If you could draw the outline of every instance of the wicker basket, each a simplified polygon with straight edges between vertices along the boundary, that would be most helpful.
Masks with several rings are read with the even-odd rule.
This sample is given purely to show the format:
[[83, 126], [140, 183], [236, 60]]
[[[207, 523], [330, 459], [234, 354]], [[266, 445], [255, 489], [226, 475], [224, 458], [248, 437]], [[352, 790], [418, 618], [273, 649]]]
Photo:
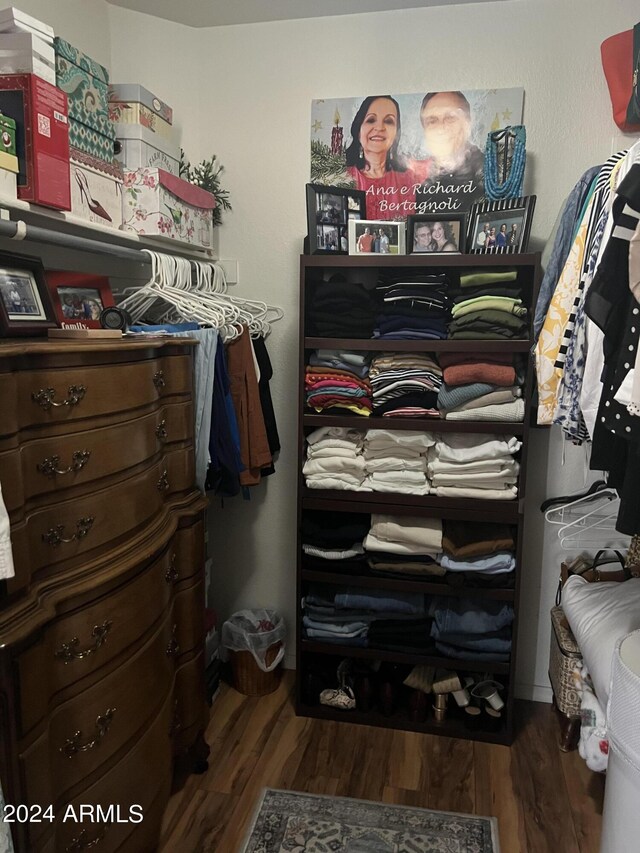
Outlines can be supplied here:
[[552, 626], [550, 646], [549, 675], [557, 707], [567, 718], [579, 717], [581, 700], [575, 686], [573, 671], [577, 662], [582, 661], [582, 655], [565, 617], [561, 606], [557, 606], [551, 609], [551, 620]]
[[[280, 680], [281, 666], [279, 665], [269, 672], [262, 671], [256, 662], [253, 654], [249, 651], [229, 651], [232, 675], [232, 685], [239, 692], [245, 695], [263, 695], [273, 692], [277, 689]], [[266, 652], [265, 659], [266, 666], [270, 666], [280, 649], [282, 644], [278, 642], [269, 647]]]

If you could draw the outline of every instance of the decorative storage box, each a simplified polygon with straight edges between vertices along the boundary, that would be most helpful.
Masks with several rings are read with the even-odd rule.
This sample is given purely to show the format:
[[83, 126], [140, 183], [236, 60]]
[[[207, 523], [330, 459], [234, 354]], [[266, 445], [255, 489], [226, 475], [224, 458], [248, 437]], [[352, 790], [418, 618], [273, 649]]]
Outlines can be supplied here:
[[83, 150], [71, 149], [70, 154], [71, 188], [71, 212], [80, 218], [93, 223], [120, 230], [122, 224], [122, 194], [123, 172], [121, 164], [115, 160], [110, 164], [86, 154]]
[[133, 171], [125, 170], [123, 200], [123, 229], [147, 235], [158, 235], [207, 248], [211, 247], [212, 241], [214, 197], [208, 192], [161, 169], [140, 169]]
[[562, 607], [556, 606], [551, 609], [551, 621], [552, 625], [549, 667], [549, 675], [554, 695], [558, 709], [567, 717], [578, 717], [580, 713], [580, 696], [576, 690], [573, 672], [577, 663], [582, 660], [582, 655], [564, 615]]
[[0, 167], [0, 201], [13, 201], [17, 200], [17, 173]]
[[56, 85], [68, 95], [69, 109], [71, 145], [92, 155], [110, 162], [114, 155], [115, 127], [108, 114], [108, 70], [58, 36], [54, 41], [56, 66]]
[[173, 124], [173, 112], [172, 108], [158, 98], [141, 85], [137, 84], [126, 84], [128, 83], [116, 84], [109, 84], [109, 101], [125, 103], [139, 103], [143, 105], [169, 124]]
[[122, 125], [131, 125], [145, 127], [155, 135], [163, 138], [173, 146], [178, 146], [178, 130], [162, 119], [158, 115], [143, 104], [135, 102], [129, 102], [109, 101], [109, 116], [111, 120]]
[[20, 199], [67, 211], [71, 208], [69, 173], [69, 133], [66, 94], [35, 75], [0, 75], [0, 112], [16, 121], [16, 147], [19, 161], [18, 194]]
[[20, 33], [0, 34], [0, 73], [20, 74], [29, 73], [35, 74], [53, 85], [56, 85], [55, 58], [53, 47], [34, 34], [22, 32]]
[[12, 33], [29, 32], [33, 33], [46, 42], [52, 45], [54, 37], [54, 31], [52, 27], [46, 24], [14, 7], [8, 7], [0, 11], [0, 32], [7, 33]]
[[175, 175], [179, 174], [179, 147], [171, 144], [166, 140], [140, 125], [117, 124], [116, 129], [116, 156], [128, 170], [136, 170], [142, 168], [160, 168]]

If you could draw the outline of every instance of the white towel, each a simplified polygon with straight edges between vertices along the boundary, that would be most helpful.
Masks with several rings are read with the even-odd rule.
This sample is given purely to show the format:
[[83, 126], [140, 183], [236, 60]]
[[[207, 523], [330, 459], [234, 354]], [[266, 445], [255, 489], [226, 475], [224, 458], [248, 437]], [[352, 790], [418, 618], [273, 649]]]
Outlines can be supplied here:
[[359, 430], [350, 429], [343, 427], [335, 427], [321, 427], [315, 430], [306, 437], [306, 440], [309, 445], [315, 444], [323, 439], [336, 439], [349, 442], [352, 444], [360, 444], [365, 434]]
[[309, 459], [304, 463], [303, 470], [303, 475], [308, 476], [323, 474], [348, 474], [354, 476], [364, 476], [364, 459], [360, 456], [354, 456], [350, 458], [341, 457]]
[[429, 462], [427, 468], [430, 475], [445, 473], [457, 473], [463, 470], [470, 473], [475, 472], [494, 472], [499, 470], [512, 462], [512, 456], [506, 456], [499, 458], [478, 460], [471, 462], [460, 463], [444, 462], [438, 459]]
[[362, 481], [345, 476], [329, 475], [316, 475], [306, 478], [306, 486], [311, 489], [330, 489], [354, 491], [370, 491], [372, 490], [363, 486]]
[[488, 500], [514, 500], [517, 496], [517, 488], [514, 486], [509, 486], [504, 489], [487, 489], [468, 487], [446, 486], [439, 486], [432, 489], [435, 495], [441, 497], [466, 498]]
[[393, 456], [370, 459], [365, 453], [364, 459], [365, 461], [365, 470], [369, 473], [378, 472], [401, 471], [419, 471], [425, 473], [427, 469], [427, 462], [425, 456], [419, 456], [407, 459]]
[[377, 449], [391, 448], [398, 446], [407, 448], [420, 449], [426, 450], [435, 444], [435, 436], [429, 433], [416, 431], [395, 431], [383, 429], [372, 429], [367, 432], [365, 438], [366, 448]]
[[521, 441], [514, 437], [506, 439], [497, 435], [486, 435], [471, 433], [453, 433], [441, 438], [436, 444], [434, 449], [428, 455], [430, 459], [443, 461], [465, 463], [483, 459], [500, 459], [515, 453], [521, 448]]

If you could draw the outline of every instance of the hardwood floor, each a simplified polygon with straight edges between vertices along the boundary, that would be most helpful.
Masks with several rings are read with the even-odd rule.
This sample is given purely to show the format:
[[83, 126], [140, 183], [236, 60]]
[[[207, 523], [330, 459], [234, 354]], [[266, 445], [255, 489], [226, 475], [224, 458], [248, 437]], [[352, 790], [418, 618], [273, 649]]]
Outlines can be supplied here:
[[287, 671], [277, 692], [258, 698], [243, 697], [225, 684], [213, 705], [207, 736], [211, 749], [207, 774], [189, 777], [171, 799], [165, 813], [159, 853], [238, 853], [263, 786], [366, 799], [498, 817], [502, 853], [599, 853], [604, 777], [591, 773], [576, 752], [562, 754], [557, 747], [557, 725], [550, 705], [522, 702], [520, 731], [512, 748], [466, 741], [295, 717], [292, 697], [293, 673]]

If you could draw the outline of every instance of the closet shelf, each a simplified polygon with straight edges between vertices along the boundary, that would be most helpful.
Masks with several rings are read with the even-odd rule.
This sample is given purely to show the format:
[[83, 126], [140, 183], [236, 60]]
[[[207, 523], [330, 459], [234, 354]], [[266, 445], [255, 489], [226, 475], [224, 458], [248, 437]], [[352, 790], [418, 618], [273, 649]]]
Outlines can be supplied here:
[[458, 658], [452, 658], [436, 654], [426, 654], [419, 650], [410, 653], [378, 648], [364, 648], [351, 646], [347, 644], [331, 643], [302, 639], [301, 644], [301, 652], [309, 652], [333, 656], [377, 660], [410, 665], [423, 664], [451, 670], [487, 672], [495, 674], [508, 674], [510, 665], [508, 662], [493, 662], [489, 660], [481, 660]]
[[534, 267], [539, 263], [540, 253], [504, 254], [456, 254], [452, 253], [433, 255], [383, 255], [377, 254], [339, 255], [327, 254], [301, 255], [301, 269], [312, 267], [327, 268], [386, 268], [402, 267], [440, 269], [449, 268], [473, 270], [475, 268], [505, 268]]
[[301, 495], [304, 507], [311, 508], [344, 510], [354, 512], [395, 513], [399, 510], [409, 510], [399, 514], [420, 515], [445, 518], [466, 517], [470, 520], [504, 521], [513, 523], [517, 522], [520, 500], [486, 500], [463, 498], [449, 498], [432, 495], [411, 495], [396, 493], [363, 492], [340, 490], [328, 490], [312, 489], [302, 486]]
[[304, 413], [303, 418], [303, 426], [315, 428], [323, 426], [337, 426], [356, 429], [365, 429], [414, 430], [436, 433], [442, 432], [504, 434], [517, 436], [523, 434], [524, 426], [522, 422], [513, 423], [478, 421], [453, 421], [436, 418], [369, 417], [356, 415], [332, 415]]
[[488, 588], [461, 586], [452, 586], [445, 582], [439, 582], [425, 580], [389, 577], [371, 573], [357, 574], [304, 568], [304, 556], [301, 572], [301, 579], [305, 581], [343, 586], [355, 585], [366, 588], [384, 589], [407, 592], [416, 592], [433, 595], [469, 597], [509, 601], [513, 601], [515, 597], [515, 589]]
[[[313, 718], [351, 723], [423, 733], [506, 745], [512, 741], [507, 722], [498, 731], [492, 732], [480, 729], [469, 729], [452, 706], [445, 721], [438, 722], [432, 717], [422, 722], [412, 721], [406, 713], [398, 711], [388, 717], [377, 711], [363, 712], [355, 710], [345, 711], [322, 705], [309, 705], [302, 702], [296, 705], [296, 714]], [[432, 697], [428, 697], [430, 706]], [[433, 713], [429, 708], [429, 714]]]
[[393, 340], [318, 337], [304, 337], [304, 349], [331, 349], [336, 350], [361, 351], [416, 352], [420, 353], [437, 352], [471, 352], [475, 353], [492, 352], [508, 353], [512, 352], [528, 352], [534, 344], [530, 339], [502, 340]]

